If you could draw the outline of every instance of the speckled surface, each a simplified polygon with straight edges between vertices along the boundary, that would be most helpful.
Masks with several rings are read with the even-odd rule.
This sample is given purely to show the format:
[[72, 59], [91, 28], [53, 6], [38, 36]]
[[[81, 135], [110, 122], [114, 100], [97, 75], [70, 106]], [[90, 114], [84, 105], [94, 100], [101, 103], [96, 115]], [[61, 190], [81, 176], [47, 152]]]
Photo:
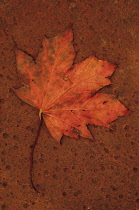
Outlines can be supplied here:
[[[0, 2], [1, 12], [0, 42], [1, 44], [0, 55], [1, 74], [0, 72], [1, 87], [1, 99], [0, 101], [2, 109], [1, 116], [1, 138], [0, 142], [1, 158], [0, 167], [1, 171], [0, 190], [0, 201], [2, 210], [22, 210], [26, 209], [31, 210], [105, 210], [139, 210], [138, 176], [139, 170], [139, 151], [138, 147], [139, 139], [139, 110], [138, 106], [139, 100], [139, 76], [138, 39], [139, 29], [137, 13], [138, 11], [138, 1], [128, 0], [109, 0], [105, 1], [101, 0], [96, 1], [82, 0], [27, 0], [3, 0]], [[88, 125], [95, 138], [95, 141], [91, 141], [81, 138], [77, 140], [67, 137], [63, 137], [60, 145], [53, 139], [43, 123], [38, 143], [35, 150], [34, 173], [34, 181], [41, 193], [37, 195], [30, 186], [29, 177], [29, 170], [30, 148], [35, 138], [38, 125], [38, 111], [20, 100], [13, 92], [11, 88], [20, 86], [16, 68], [15, 53], [16, 46], [36, 58], [41, 46], [41, 42], [44, 36], [50, 37], [54, 36], [68, 28], [73, 23], [74, 43], [74, 47], [77, 53], [75, 64], [83, 60], [93, 54], [100, 59], [104, 59], [119, 65], [112, 77], [112, 85], [104, 88], [99, 92], [111, 93], [117, 94], [119, 99], [128, 109], [132, 110], [131, 114], [120, 118], [111, 124], [111, 129]]]

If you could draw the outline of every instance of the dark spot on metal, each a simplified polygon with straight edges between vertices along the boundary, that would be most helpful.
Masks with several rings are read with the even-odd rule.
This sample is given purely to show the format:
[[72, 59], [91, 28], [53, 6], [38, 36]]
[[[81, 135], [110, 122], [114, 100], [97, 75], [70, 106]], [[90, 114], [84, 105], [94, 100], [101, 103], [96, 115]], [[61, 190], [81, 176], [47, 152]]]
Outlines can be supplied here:
[[109, 153], [109, 150], [106, 148], [104, 148], [104, 151], [107, 153]]
[[28, 126], [25, 128], [29, 131], [32, 129], [30, 128], [32, 127]]
[[32, 149], [34, 146], [35, 145], [30, 145], [30, 149]]
[[3, 104], [4, 103], [4, 99], [0, 99], [0, 104]]
[[40, 163], [43, 163], [45, 161], [43, 160], [45, 159], [41, 158], [39, 159]]
[[125, 125], [124, 128], [124, 130], [129, 130], [129, 125]]
[[91, 26], [90, 24], [89, 29], [91, 30], [95, 30], [92, 24]]
[[0, 207], [2, 207], [2, 210], [7, 209], [8, 209], [8, 206], [5, 204], [4, 204]]
[[92, 179], [92, 183], [95, 184], [97, 183], [96, 179]]
[[11, 168], [8, 164], [6, 167], [6, 170], [10, 170]]
[[106, 198], [110, 198], [110, 195], [106, 195]]
[[44, 175], [49, 175], [49, 171], [47, 170], [45, 170], [44, 173]]
[[23, 203], [23, 208], [28, 208], [29, 206], [28, 202], [27, 204], [26, 202], [24, 205]]
[[31, 131], [33, 134], [36, 134], [37, 132], [35, 128], [32, 128]]
[[8, 186], [7, 182], [2, 182], [4, 183], [1, 183], [3, 187], [7, 187]]
[[17, 150], [18, 148], [18, 146], [14, 146], [14, 149]]
[[14, 135], [13, 138], [15, 140], [19, 140], [19, 137], [16, 135]]
[[64, 197], [67, 195], [66, 192], [64, 192], [62, 193]]
[[57, 180], [58, 178], [56, 174], [55, 173], [52, 177]]
[[119, 197], [121, 200], [124, 196], [121, 194], [120, 196], [119, 194]]
[[116, 188], [112, 185], [109, 187], [114, 191], [116, 191]]
[[3, 138], [8, 138], [9, 136], [7, 133], [3, 133]]
[[4, 149], [1, 153], [2, 155], [6, 155], [6, 151]]
[[120, 159], [120, 156], [114, 156], [115, 161], [116, 160]]
[[68, 168], [64, 168], [63, 170], [65, 173], [69, 171], [69, 169]]
[[136, 174], [138, 172], [138, 168], [134, 167], [133, 170]]

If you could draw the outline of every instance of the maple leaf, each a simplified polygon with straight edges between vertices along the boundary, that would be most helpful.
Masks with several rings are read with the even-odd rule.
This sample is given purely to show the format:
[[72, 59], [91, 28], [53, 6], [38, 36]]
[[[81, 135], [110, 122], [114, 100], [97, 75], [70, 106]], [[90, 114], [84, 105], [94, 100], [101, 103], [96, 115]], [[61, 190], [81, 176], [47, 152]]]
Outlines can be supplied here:
[[71, 137], [78, 138], [78, 135], [87, 138], [92, 138], [90, 131], [87, 129], [86, 125], [90, 124], [108, 127], [110, 122], [117, 120], [118, 116], [122, 116], [130, 112], [116, 99], [114, 95], [110, 95], [101, 93], [96, 93], [96, 91], [105, 86], [111, 84], [109, 77], [111, 76], [117, 66], [106, 61], [100, 60], [93, 56], [90, 57], [80, 63], [73, 65], [73, 62], [75, 55], [74, 49], [72, 43], [73, 37], [72, 30], [70, 29], [61, 34], [49, 39], [45, 38], [42, 43], [42, 48], [35, 62], [32, 57], [20, 50], [16, 50], [17, 67], [20, 77], [23, 83], [23, 87], [14, 90], [18, 97], [27, 103], [39, 109], [39, 115], [42, 115], [46, 125], [52, 136], [59, 142], [63, 134]]

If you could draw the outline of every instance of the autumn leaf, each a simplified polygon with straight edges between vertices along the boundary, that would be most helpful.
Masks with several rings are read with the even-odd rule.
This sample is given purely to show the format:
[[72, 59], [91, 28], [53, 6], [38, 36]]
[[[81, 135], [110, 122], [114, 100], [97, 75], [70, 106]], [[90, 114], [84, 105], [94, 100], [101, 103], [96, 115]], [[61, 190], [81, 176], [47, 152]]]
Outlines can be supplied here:
[[23, 85], [21, 88], [14, 90], [18, 97], [32, 106], [36, 107], [39, 111], [40, 123], [35, 141], [31, 148], [30, 163], [30, 181], [31, 185], [38, 194], [39, 192], [33, 181], [33, 156], [35, 148], [41, 128], [42, 118], [43, 116], [44, 121], [52, 136], [59, 142], [63, 134], [77, 139], [79, 135], [86, 138], [93, 138], [90, 132], [87, 128], [87, 124], [109, 127], [109, 123], [117, 119], [118, 117], [129, 113], [129, 111], [116, 99], [114, 95], [110, 95], [101, 93], [96, 93], [97, 91], [107, 85], [111, 84], [109, 77], [111, 76], [115, 69], [116, 65], [98, 59], [93, 56], [90, 57], [80, 63], [73, 65], [75, 54], [72, 42], [73, 38], [72, 30], [69, 28], [66, 32], [49, 39], [45, 38], [43, 41], [41, 50], [35, 62], [32, 57], [20, 50], [16, 50], [17, 69]]
[[86, 125], [89, 124], [108, 127], [110, 122], [114, 121], [120, 116], [128, 114], [130, 112], [114, 97], [116, 96], [100, 93], [96, 93], [96, 91], [111, 83], [109, 78], [115, 70], [116, 65], [110, 63], [106, 61], [100, 60], [93, 56], [90, 57], [80, 63], [73, 65], [75, 54], [72, 42], [73, 38], [72, 30], [68, 29], [67, 31], [50, 39], [44, 38], [42, 44], [42, 48], [35, 62], [32, 57], [20, 50], [16, 50], [17, 67], [20, 77], [23, 83], [23, 87], [14, 90], [18, 97], [27, 103], [37, 108], [39, 111], [40, 119], [42, 115], [46, 125], [53, 137], [59, 142], [63, 134], [64, 135], [76, 138], [78, 138], [78, 135], [87, 138], [92, 138], [90, 131], [87, 129]]

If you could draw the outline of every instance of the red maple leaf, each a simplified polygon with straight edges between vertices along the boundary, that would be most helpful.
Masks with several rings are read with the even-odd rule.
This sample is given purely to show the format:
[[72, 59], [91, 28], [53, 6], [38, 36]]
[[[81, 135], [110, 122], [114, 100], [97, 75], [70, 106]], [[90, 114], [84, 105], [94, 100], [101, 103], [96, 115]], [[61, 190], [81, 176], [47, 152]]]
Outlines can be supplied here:
[[[18, 97], [27, 103], [39, 109], [40, 120], [43, 117], [44, 121], [52, 136], [59, 142], [63, 134], [71, 137], [78, 138], [78, 135], [88, 138], [92, 138], [91, 134], [85, 125], [91, 124], [108, 127], [110, 122], [114, 121], [118, 116], [122, 116], [130, 112], [116, 99], [114, 95], [103, 94], [101, 93], [96, 93], [96, 91], [111, 83], [108, 77], [110, 77], [114, 71], [116, 66], [106, 61], [99, 60], [93, 56], [88, 58], [82, 62], [73, 66], [73, 62], [75, 55], [74, 49], [72, 43], [73, 36], [71, 28], [65, 32], [50, 39], [45, 38], [42, 44], [43, 46], [35, 62], [32, 57], [20, 50], [16, 50], [17, 67], [20, 77], [23, 83], [22, 87], [14, 90]], [[40, 126], [39, 127], [38, 132], [31, 151], [30, 176], [31, 185], [36, 192], [39, 193], [33, 182], [32, 176], [33, 164], [33, 156], [40, 130]], [[42, 119], [39, 124], [41, 125]]]
[[86, 138], [93, 138], [86, 126], [87, 124], [91, 124], [108, 127], [110, 122], [114, 121], [118, 116], [122, 116], [130, 112], [116, 99], [114, 95], [103, 94], [101, 93], [96, 93], [96, 91], [111, 83], [108, 77], [110, 77], [117, 66], [106, 61], [100, 60], [93, 56], [90, 57], [80, 63], [73, 65], [75, 54], [72, 42], [73, 37], [72, 30], [69, 28], [66, 32], [49, 39], [45, 38], [42, 44], [42, 48], [35, 62], [29, 55], [19, 50], [16, 51], [17, 64], [17, 68], [24, 86], [14, 90], [18, 97], [27, 103], [39, 109], [39, 115], [42, 115], [46, 125], [52, 136], [59, 142], [63, 134], [71, 137], [78, 138], [78, 134]]

